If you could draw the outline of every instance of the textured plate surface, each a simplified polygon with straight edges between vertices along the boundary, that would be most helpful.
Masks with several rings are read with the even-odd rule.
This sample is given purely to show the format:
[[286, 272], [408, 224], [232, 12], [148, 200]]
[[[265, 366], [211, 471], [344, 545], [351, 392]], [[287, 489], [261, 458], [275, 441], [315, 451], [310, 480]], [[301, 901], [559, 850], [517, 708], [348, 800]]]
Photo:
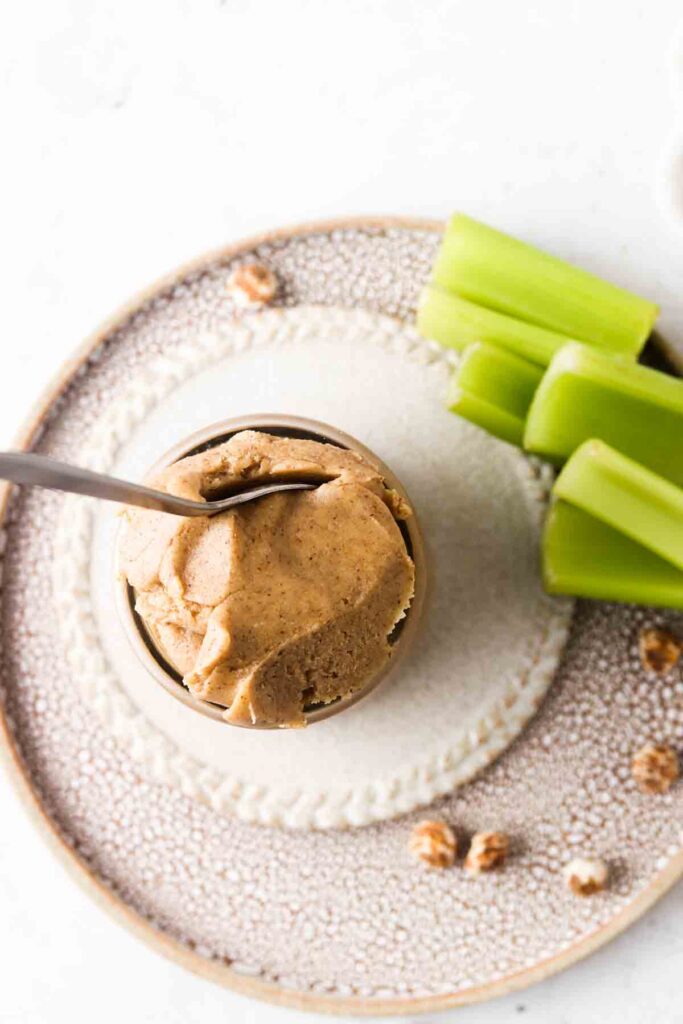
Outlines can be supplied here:
[[[102, 727], [65, 666], [54, 609], [51, 573], [52, 540], [64, 499], [34, 492], [17, 497], [9, 506], [2, 595], [3, 693], [8, 746], [18, 783], [78, 876], [110, 909], [153, 944], [200, 973], [253, 994], [293, 1004], [349, 1012], [414, 1012], [481, 998], [527, 983], [581, 956], [627, 924], [681, 872], [682, 787], [658, 799], [636, 793], [628, 771], [632, 752], [648, 739], [682, 745], [683, 689], [679, 668], [663, 678], [643, 673], [636, 650], [641, 626], [663, 623], [683, 630], [683, 616], [581, 603], [556, 683], [523, 737], [475, 781], [437, 803], [432, 812], [451, 820], [463, 841], [474, 830], [499, 827], [513, 836], [512, 856], [504, 872], [472, 881], [459, 868], [440, 874], [422, 870], [406, 856], [406, 835], [419, 814], [352, 831], [305, 834], [233, 821], [170, 787], [157, 784]], [[45, 408], [26, 442], [46, 453], [76, 460], [100, 414], [144, 363], [185, 342], [189, 329], [217, 330], [234, 315], [224, 295], [231, 262], [250, 254], [248, 246], [207, 259], [148, 295], [104, 332], [90, 360]], [[283, 304], [315, 303], [359, 307], [409, 319], [438, 240], [428, 226], [369, 223], [284, 234], [252, 246], [257, 255], [273, 265], [285, 282]], [[580, 854], [601, 856], [611, 864], [610, 890], [588, 901], [572, 897], [560, 880], [562, 864]]]
[[55, 541], [54, 594], [68, 669], [106, 728], [145, 766], [154, 780], [180, 786], [183, 792], [248, 821], [306, 829], [366, 825], [424, 805], [473, 776], [519, 734], [550, 686], [566, 639], [573, 604], [542, 593], [538, 563], [541, 522], [551, 478], [550, 471], [446, 412], [441, 401], [452, 365], [449, 355], [394, 319], [375, 313], [318, 306], [258, 312], [223, 332], [189, 336], [183, 348], [150, 362], [102, 413], [79, 453], [79, 464], [124, 478], [140, 479], [170, 436], [183, 437], [226, 413], [295, 412], [341, 426], [382, 455], [408, 489], [426, 538], [429, 582], [426, 605], [413, 650], [378, 692], [349, 712], [307, 729], [275, 733], [237, 730], [188, 711], [154, 684], [128, 644], [117, 610], [113, 557], [120, 518], [112, 506], [69, 496], [63, 500]]

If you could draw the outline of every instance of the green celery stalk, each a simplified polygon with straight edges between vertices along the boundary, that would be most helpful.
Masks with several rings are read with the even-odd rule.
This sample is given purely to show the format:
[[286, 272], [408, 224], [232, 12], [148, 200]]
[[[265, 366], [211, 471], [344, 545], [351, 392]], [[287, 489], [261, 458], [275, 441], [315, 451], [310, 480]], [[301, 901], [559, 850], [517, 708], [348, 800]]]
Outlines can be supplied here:
[[601, 440], [679, 486], [683, 486], [683, 380], [640, 365], [625, 357], [608, 354], [578, 343], [568, 343], [552, 360], [536, 392], [527, 416], [524, 443], [526, 449], [561, 465], [582, 442], [593, 438]]
[[428, 284], [423, 289], [420, 295], [417, 312], [417, 329], [423, 336], [434, 340], [447, 347], [463, 350], [472, 343], [478, 341], [491, 343], [541, 366], [546, 366], [554, 355], [569, 339], [565, 336], [472, 303], [437, 286]]
[[451, 218], [434, 266], [433, 277], [437, 285], [475, 303], [571, 337], [626, 354], [637, 355], [651, 331], [658, 312], [656, 305], [574, 266], [461, 214], [456, 214]]
[[458, 367], [452, 376], [447, 397], [447, 408], [485, 429], [490, 433], [510, 443], [521, 446], [527, 411], [542, 377], [542, 370], [536, 365], [489, 344], [477, 343], [467, 348]]
[[492, 435], [511, 444], [520, 446], [524, 428], [523, 421], [499, 407], [463, 390], [454, 384], [449, 391], [447, 402], [448, 409], [482, 428]]
[[542, 546], [543, 581], [546, 592], [603, 600], [683, 609], [683, 572], [616, 530], [580, 509], [558, 499], [551, 507], [545, 523]]
[[567, 462], [552, 489], [555, 495], [604, 522], [674, 565], [683, 571], [683, 490], [602, 442], [591, 439], [579, 447]]

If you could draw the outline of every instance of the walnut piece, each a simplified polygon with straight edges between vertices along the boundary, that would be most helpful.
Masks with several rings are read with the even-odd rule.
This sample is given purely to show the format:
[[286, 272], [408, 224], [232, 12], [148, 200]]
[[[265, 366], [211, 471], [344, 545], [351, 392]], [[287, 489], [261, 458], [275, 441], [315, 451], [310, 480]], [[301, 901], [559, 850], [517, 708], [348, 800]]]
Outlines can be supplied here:
[[608, 878], [608, 866], [600, 859], [576, 858], [566, 865], [563, 872], [566, 883], [573, 893], [580, 896], [590, 896], [605, 889]]
[[492, 831], [479, 832], [473, 836], [464, 866], [468, 872], [474, 875], [497, 868], [506, 860], [509, 848], [509, 837], [504, 833]]
[[680, 773], [679, 760], [676, 752], [668, 746], [646, 743], [634, 756], [632, 762], [632, 774], [640, 790], [645, 793], [652, 794], [661, 794], [667, 792], [671, 786], [678, 778]]
[[453, 865], [457, 851], [457, 840], [451, 828], [444, 822], [429, 820], [424, 820], [416, 825], [412, 831], [409, 843], [409, 849], [411, 854], [431, 867], [442, 869]]
[[642, 665], [648, 671], [663, 675], [670, 671], [677, 663], [683, 650], [683, 645], [679, 639], [667, 630], [656, 628], [649, 628], [641, 631], [639, 639], [639, 651]]
[[263, 264], [255, 263], [239, 265], [231, 275], [228, 281], [228, 290], [237, 305], [244, 306], [266, 304], [273, 300], [278, 290], [278, 280], [274, 272]]

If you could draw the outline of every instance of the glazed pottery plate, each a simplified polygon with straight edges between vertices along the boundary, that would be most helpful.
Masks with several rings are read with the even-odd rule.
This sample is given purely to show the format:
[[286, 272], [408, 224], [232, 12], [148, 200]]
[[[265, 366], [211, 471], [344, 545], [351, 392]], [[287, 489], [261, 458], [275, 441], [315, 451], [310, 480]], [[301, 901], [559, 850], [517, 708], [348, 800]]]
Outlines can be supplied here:
[[[683, 731], [683, 685], [678, 668], [663, 677], [644, 672], [638, 656], [638, 633], [652, 624], [683, 629], [683, 617], [654, 610], [579, 602], [575, 609], [540, 593], [535, 553], [549, 481], [548, 470], [443, 412], [438, 395], [450, 358], [414, 335], [414, 306], [439, 240], [439, 225], [406, 221], [366, 220], [283, 231], [207, 256], [142, 295], [94, 337], [64, 373], [21, 438], [26, 447], [97, 468], [140, 476], [168, 446], [213, 421], [249, 413], [294, 413], [330, 422], [370, 445], [407, 485], [432, 552], [433, 585], [414, 652], [379, 691], [341, 715], [296, 734], [242, 732], [192, 713], [146, 677], [120, 634], [112, 601], [116, 520], [109, 508], [49, 493], [5, 493], [2, 613], [4, 733], [9, 766], [42, 829], [90, 892], [149, 943], [197, 972], [241, 991], [290, 1005], [348, 1013], [413, 1013], [481, 999], [530, 983], [579, 958], [626, 926], [680, 875], [683, 793], [649, 797], [638, 792], [630, 776], [630, 757], [648, 739], [680, 746]], [[510, 858], [502, 871], [472, 879], [460, 867], [431, 873], [407, 855], [409, 828], [425, 814], [452, 822], [463, 848], [472, 832], [496, 828], [512, 836]], [[255, 258], [275, 270], [281, 286], [272, 309], [236, 310], [227, 284], [235, 265]], [[574, 897], [562, 882], [562, 867], [575, 856], [599, 856], [610, 866], [610, 886], [591, 900]]]

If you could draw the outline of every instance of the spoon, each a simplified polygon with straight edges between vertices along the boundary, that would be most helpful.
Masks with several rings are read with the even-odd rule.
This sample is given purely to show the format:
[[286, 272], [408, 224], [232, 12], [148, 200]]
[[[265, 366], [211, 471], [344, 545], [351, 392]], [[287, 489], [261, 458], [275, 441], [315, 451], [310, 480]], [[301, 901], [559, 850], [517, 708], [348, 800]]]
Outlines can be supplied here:
[[0, 478], [19, 484], [38, 486], [48, 489], [80, 494], [183, 516], [211, 516], [237, 506], [277, 492], [314, 489], [318, 484], [296, 482], [263, 484], [221, 499], [212, 501], [195, 501], [91, 471], [36, 454], [19, 452], [0, 453]]

